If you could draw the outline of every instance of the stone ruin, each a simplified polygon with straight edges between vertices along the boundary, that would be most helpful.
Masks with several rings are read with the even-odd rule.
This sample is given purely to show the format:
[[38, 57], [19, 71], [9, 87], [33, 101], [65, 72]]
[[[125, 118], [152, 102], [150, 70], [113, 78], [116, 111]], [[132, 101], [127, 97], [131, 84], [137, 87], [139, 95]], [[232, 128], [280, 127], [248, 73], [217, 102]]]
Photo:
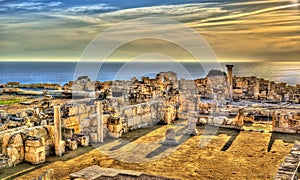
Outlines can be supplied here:
[[[281, 82], [277, 83], [273, 81], [267, 80], [253, 76], [249, 77], [237, 77], [232, 75], [233, 65], [226, 65], [227, 69], [227, 74], [217, 73], [213, 76], [209, 76], [210, 72], [205, 78], [195, 79], [196, 86], [202, 98], [213, 99], [214, 93], [218, 92], [219, 100], [224, 98], [232, 100], [238, 100], [242, 99], [255, 100], [259, 101], [264, 100], [270, 102], [286, 102], [298, 104], [300, 103], [300, 84], [293, 86]], [[227, 77], [227, 83], [225, 82]]]
[[278, 171], [274, 179], [277, 180], [297, 180], [298, 178], [298, 171], [300, 163], [300, 144], [298, 141], [291, 150], [289, 155], [285, 157], [284, 162], [279, 166]]
[[283, 111], [277, 112], [279, 111], [273, 111], [272, 122], [273, 131], [275, 132], [290, 133], [300, 133], [300, 112], [289, 112]]
[[168, 128], [170, 129], [167, 129], [166, 133], [166, 137], [164, 143], [163, 141], [163, 145], [171, 146], [175, 146], [179, 144], [176, 139], [176, 133], [174, 129], [172, 128]]
[[175, 180], [177, 179], [158, 176], [156, 176], [142, 173], [142, 172], [133, 171], [129, 170], [125, 170], [109, 168], [102, 168], [96, 165], [95, 165], [88, 167], [77, 172], [76, 172], [69, 174], [69, 177], [73, 180], [88, 180], [95, 179], [99, 180], [112, 179], [120, 179], [120, 180], [124, 179], [132, 180], [130, 179], [143, 180]]
[[190, 113], [189, 111], [188, 123], [187, 130], [186, 130], [185, 134], [193, 136], [198, 135], [198, 132], [196, 126], [198, 120], [197, 116], [197, 112], [195, 111], [191, 111]]
[[53, 138], [54, 134], [52, 126], [37, 126], [32, 128], [25, 127], [21, 127], [13, 129], [2, 131], [0, 135], [1, 147], [2, 166], [3, 167], [9, 167], [14, 166], [24, 161], [34, 164], [38, 164], [46, 161], [45, 160], [46, 156], [49, 156], [53, 154], [54, 140]]
[[[246, 83], [239, 81], [229, 73], [227, 77], [223, 75], [219, 76], [216, 75], [197, 80], [177, 80], [176, 74], [171, 72], [157, 74], [155, 79], [144, 77], [140, 81], [134, 78], [130, 81], [101, 82], [92, 82], [86, 77], [81, 77], [77, 81], [66, 84], [63, 91], [72, 95], [73, 91], [85, 99], [72, 100], [55, 107], [49, 94], [45, 93], [45, 98], [35, 104], [32, 108], [9, 116], [4, 110], [0, 111], [1, 128], [0, 139], [1, 148], [0, 161], [1, 167], [13, 166], [24, 161], [36, 164], [44, 162], [47, 156], [53, 155], [62, 156], [66, 150], [75, 150], [81, 146], [87, 146], [91, 143], [101, 143], [108, 136], [117, 138], [131, 130], [154, 125], [160, 122], [170, 124], [179, 119], [188, 119], [187, 135], [198, 135], [196, 124], [205, 124], [229, 128], [241, 129], [245, 121], [254, 122], [254, 116], [243, 110], [226, 105], [225, 100], [235, 99], [237, 93], [240, 98], [247, 98], [264, 97], [265, 93], [267, 100], [270, 93], [261, 92], [267, 87], [258, 83], [257, 79], [253, 78]], [[273, 114], [273, 130], [280, 132], [290, 132], [295, 133], [299, 132], [299, 114], [286, 114], [282, 112]], [[178, 145], [174, 128], [166, 131], [166, 145]], [[96, 98], [88, 98], [92, 90], [96, 90]], [[201, 98], [213, 99], [211, 102], [202, 102]], [[10, 89], [20, 85], [12, 83]], [[270, 87], [276, 88], [277, 86], [270, 85]], [[237, 86], [243, 90], [237, 90]], [[250, 92], [251, 87], [255, 90]], [[127, 87], [122, 90], [122, 86]]]

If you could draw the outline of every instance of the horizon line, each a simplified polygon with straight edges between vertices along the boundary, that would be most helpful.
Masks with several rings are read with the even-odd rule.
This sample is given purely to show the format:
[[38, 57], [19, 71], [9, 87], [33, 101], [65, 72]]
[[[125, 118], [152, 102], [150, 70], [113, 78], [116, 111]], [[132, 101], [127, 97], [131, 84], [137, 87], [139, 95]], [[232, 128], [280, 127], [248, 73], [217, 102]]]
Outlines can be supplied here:
[[[0, 62], [72, 62], [76, 63], [83, 62], [94, 63], [98, 62], [109, 63], [132, 63], [136, 62], [141, 63], [154, 63], [165, 62], [169, 62], [171, 61], [167, 61], [161, 60], [163, 61], [155, 60], [134, 61], [126, 60], [108, 60], [104, 61], [86, 60], [82, 60], [66, 59], [62, 60], [44, 59], [23, 59], [25, 60], [19, 59], [0, 59]], [[231, 60], [225, 59], [227, 60], [212, 60], [214, 61], [208, 60], [200, 60], [202, 61], [194, 60], [176, 60], [171, 62], [186, 63], [195, 63], [199, 62], [199, 63], [203, 62], [204, 63], [215, 62], [226, 63], [226, 62], [230, 63], [234, 63], [253, 62], [263, 62], [261, 63], [268, 62], [288, 63], [299, 63], [300, 61], [292, 60], [278, 60], [274, 61], [262, 60]]]

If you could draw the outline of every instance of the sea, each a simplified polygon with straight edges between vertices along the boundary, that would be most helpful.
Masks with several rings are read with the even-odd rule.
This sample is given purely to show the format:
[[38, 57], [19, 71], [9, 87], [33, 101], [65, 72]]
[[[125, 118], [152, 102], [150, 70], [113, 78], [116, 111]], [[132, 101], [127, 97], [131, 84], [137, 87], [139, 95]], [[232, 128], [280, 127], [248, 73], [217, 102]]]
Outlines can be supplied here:
[[7, 62], [0, 62], [0, 84], [4, 84], [8, 82], [19, 82], [23, 84], [40, 83], [56, 83], [62, 85], [70, 81], [74, 80], [81, 75], [88, 75], [93, 80], [103, 81], [118, 80], [130, 80], [133, 76], [139, 79], [144, 76], [155, 77], [156, 74], [160, 72], [172, 71], [177, 73], [178, 79], [193, 79], [205, 77], [205, 76], [210, 69], [218, 69], [226, 72], [226, 64], [230, 64], [234, 65], [233, 70], [233, 74], [237, 76], [255, 76], [261, 78], [268, 79], [277, 82], [285, 82], [291, 85], [300, 84], [300, 62], [252, 62], [226, 63], [222, 62], [206, 63], [208, 62], [198, 63], [186, 62], [184, 63], [172, 62], [107, 62], [103, 63], [99, 62]]

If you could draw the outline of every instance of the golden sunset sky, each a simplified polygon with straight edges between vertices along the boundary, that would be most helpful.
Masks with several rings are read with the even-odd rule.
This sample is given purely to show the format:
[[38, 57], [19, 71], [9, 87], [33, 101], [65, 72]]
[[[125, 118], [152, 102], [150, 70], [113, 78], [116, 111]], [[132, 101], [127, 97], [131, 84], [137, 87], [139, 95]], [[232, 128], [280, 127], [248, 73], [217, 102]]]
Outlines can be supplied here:
[[[108, 28], [119, 23], [136, 18], [147, 17], [155, 17], [168, 18], [179, 22], [198, 33], [205, 39], [214, 51], [220, 61], [268, 61], [299, 62], [300, 56], [300, 2], [296, 0], [270, 0], [250, 1], [216, 0], [212, 1], [194, 0], [170, 0], [140, 1], [94, 0], [88, 1], [60, 0], [55, 1], [43, 0], [28, 0], [24, 1], [12, 0], [0, 0], [0, 61], [78, 61], [80, 56], [91, 40]], [[125, 44], [118, 49], [108, 58], [112, 61], [125, 61], [140, 55], [150, 53], [164, 54], [175, 58], [179, 61], [190, 61], [194, 58], [184, 49], [175, 44], [163, 40], [141, 39]], [[122, 41], [122, 39], [111, 37], [112, 41]], [[168, 33], [175, 33], [171, 28]], [[130, 31], [129, 27], [126, 31]]]

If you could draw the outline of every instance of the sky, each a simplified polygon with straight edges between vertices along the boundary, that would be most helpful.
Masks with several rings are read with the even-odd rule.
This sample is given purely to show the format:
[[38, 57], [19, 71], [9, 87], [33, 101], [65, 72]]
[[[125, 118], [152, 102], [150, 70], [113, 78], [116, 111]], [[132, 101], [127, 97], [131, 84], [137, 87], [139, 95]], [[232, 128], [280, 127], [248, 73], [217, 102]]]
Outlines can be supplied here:
[[[262, 61], [271, 62], [275, 61], [288, 62], [299, 62], [300, 56], [300, 2], [296, 0], [264, 0], [254, 1], [222, 0], [140, 0], [136, 1], [128, 0], [58, 0], [54, 1], [44, 0], [0, 0], [0, 61], [78, 61], [89, 43], [98, 35], [119, 24], [136, 18], [155, 17], [172, 19], [195, 31], [208, 43], [220, 61]], [[145, 38], [125, 43], [113, 52], [108, 58], [110, 60], [125, 61], [144, 54], [155, 53], [174, 57], [180, 61], [189, 61], [194, 57], [185, 49], [176, 44], [160, 39], [149, 39]], [[122, 35], [125, 39], [126, 33], [132, 29], [127, 27], [119, 31], [117, 36], [110, 37], [112, 42], [123, 41]], [[187, 37], [181, 35], [175, 30], [171, 28], [164, 31], [183, 39]], [[145, 31], [146, 27], [140, 29], [139, 33]], [[187, 39], [187, 41], [197, 41], [198, 39]], [[105, 43], [98, 46], [106, 46]]]

